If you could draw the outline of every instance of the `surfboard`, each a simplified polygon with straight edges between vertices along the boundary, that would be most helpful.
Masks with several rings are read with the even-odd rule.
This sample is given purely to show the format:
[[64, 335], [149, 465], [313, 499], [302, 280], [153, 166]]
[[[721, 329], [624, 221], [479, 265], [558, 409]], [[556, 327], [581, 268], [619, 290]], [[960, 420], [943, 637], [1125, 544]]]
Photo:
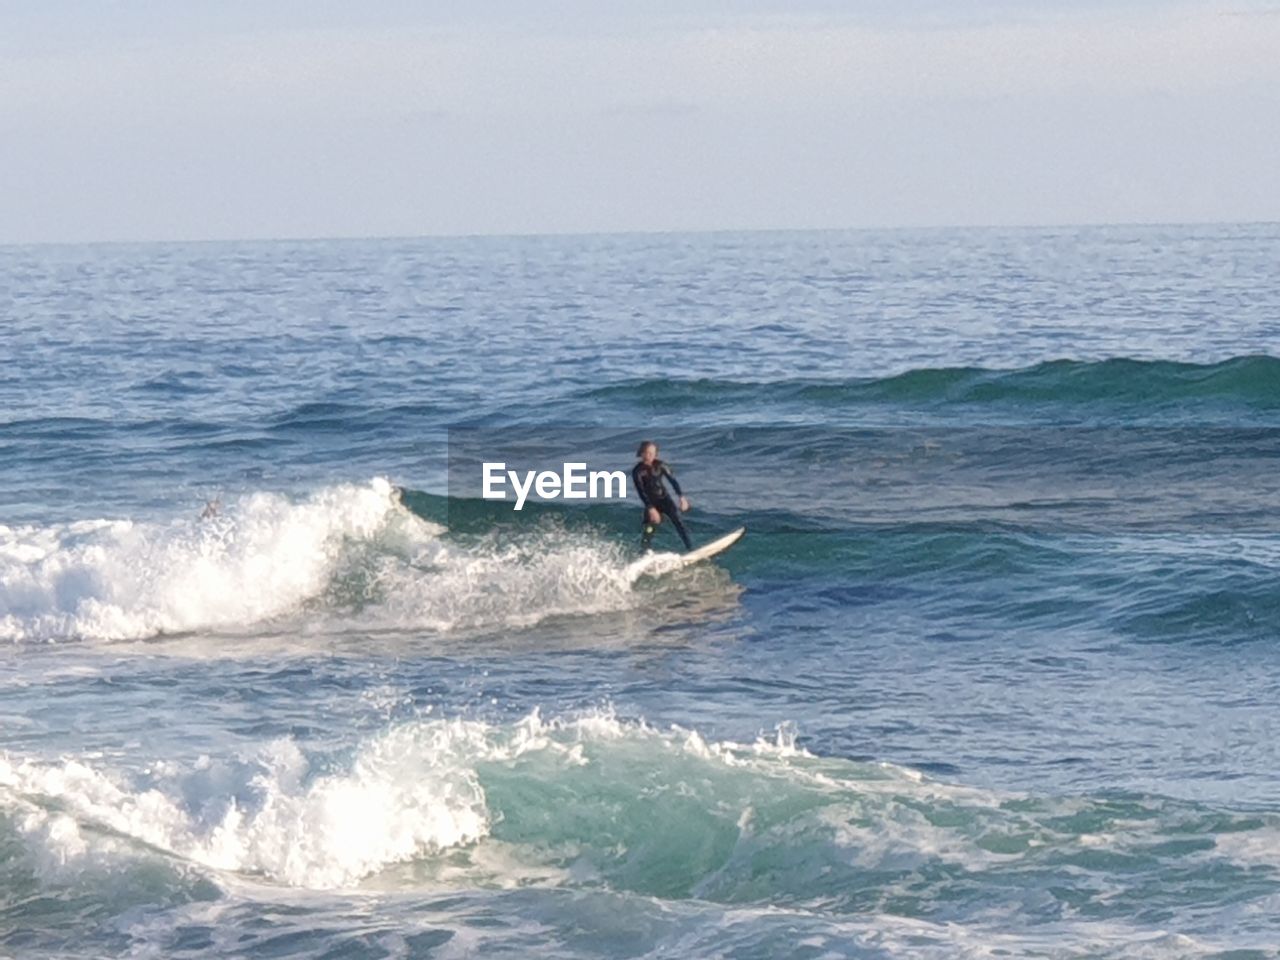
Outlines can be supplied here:
[[680, 556], [681, 566], [685, 566], [711, 558], [727, 550], [745, 535], [745, 527], [740, 527], [728, 534], [711, 542], [686, 553]]
[[745, 527], [741, 527], [720, 538], [684, 554], [665, 552], [648, 553], [630, 564], [627, 570], [631, 582], [642, 576], [658, 576], [711, 558], [727, 550], [745, 534]]

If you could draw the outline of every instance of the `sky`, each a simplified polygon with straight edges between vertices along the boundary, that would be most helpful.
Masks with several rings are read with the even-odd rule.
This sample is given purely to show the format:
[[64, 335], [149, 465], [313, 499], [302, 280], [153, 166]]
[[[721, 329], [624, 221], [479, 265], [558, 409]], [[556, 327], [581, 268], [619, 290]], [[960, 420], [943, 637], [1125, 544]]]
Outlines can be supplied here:
[[477, 0], [473, 2], [286, 0], [0, 0], [0, 243], [697, 230], [1280, 220], [1280, 2], [1222, 2], [1046, 0], [724, 0]]

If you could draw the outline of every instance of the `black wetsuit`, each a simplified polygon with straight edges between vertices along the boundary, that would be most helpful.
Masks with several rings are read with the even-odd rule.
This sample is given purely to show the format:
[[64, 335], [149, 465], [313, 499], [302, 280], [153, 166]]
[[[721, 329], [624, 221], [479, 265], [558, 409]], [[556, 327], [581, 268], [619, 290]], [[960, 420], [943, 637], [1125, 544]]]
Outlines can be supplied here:
[[678, 482], [667, 465], [658, 459], [649, 466], [642, 461], [637, 463], [631, 472], [635, 488], [645, 506], [642, 522], [642, 535], [641, 546], [643, 550], [651, 550], [651, 541], [658, 524], [651, 523], [648, 516], [648, 508], [654, 508], [671, 520], [686, 549], [692, 549], [692, 544], [679, 514], [678, 506], [667, 491], [663, 479], [669, 480], [678, 497], [682, 492]]

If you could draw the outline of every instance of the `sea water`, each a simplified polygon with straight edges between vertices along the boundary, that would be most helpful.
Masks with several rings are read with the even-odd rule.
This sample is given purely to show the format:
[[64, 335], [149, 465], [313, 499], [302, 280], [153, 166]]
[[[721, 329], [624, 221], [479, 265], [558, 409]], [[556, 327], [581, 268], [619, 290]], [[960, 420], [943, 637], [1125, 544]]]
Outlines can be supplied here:
[[[0, 261], [0, 957], [1265, 957], [1280, 946], [1280, 226], [1228, 226], [790, 233], [7, 247]], [[546, 429], [628, 469], [640, 437], [657, 439], [694, 505], [688, 524], [700, 543], [745, 524], [749, 535], [716, 563], [637, 579], [638, 502], [546, 505], [515, 514], [449, 488], [449, 437], [522, 435]]]

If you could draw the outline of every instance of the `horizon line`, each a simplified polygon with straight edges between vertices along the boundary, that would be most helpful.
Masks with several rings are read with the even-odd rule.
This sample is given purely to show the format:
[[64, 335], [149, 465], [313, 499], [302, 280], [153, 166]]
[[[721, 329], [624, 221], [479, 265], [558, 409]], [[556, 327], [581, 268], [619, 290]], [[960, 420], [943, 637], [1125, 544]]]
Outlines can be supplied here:
[[1238, 226], [1239, 227], [1280, 226], [1280, 220], [1246, 220], [1208, 219], [1204, 220], [1092, 221], [1045, 223], [992, 223], [806, 227], [723, 227], [683, 229], [568, 230], [367, 234], [248, 236], [216, 238], [149, 238], [145, 239], [105, 238], [81, 240], [36, 240], [20, 241], [0, 240], [0, 248], [171, 245], [221, 244], [369, 242], [428, 240], [498, 240], [649, 236], [708, 236], [732, 234], [807, 233], [887, 233], [902, 232], [1067, 230], [1074, 229]]

